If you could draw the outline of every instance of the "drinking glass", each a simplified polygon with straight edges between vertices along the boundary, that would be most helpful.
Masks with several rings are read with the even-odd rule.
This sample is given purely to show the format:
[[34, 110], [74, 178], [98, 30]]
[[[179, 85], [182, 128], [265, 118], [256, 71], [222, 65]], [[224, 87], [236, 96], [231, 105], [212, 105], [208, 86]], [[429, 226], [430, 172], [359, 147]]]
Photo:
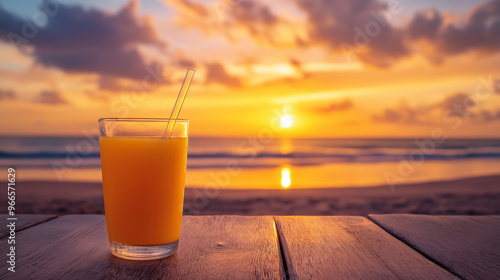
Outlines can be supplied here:
[[[103, 187], [106, 223], [110, 247], [112, 254], [121, 258], [136, 260], [146, 260], [162, 258], [173, 254], [177, 251], [182, 219], [188, 140], [188, 131], [189, 121], [184, 119], [118, 119], [104, 118], [99, 120], [99, 134]], [[165, 137], [165, 130], [170, 122], [175, 122], [169, 137]]]

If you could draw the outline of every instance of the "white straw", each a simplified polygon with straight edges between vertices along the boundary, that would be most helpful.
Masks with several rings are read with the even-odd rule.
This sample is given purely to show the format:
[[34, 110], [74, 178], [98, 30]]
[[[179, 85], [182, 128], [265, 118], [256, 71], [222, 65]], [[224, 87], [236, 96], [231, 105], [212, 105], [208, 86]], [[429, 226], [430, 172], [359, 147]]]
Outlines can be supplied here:
[[176, 120], [178, 117], [181, 109], [189, 88], [190, 84], [195, 73], [195, 70], [191, 69], [188, 69], [184, 80], [178, 96], [170, 117], [166, 130], [165, 129], [164, 137], [168, 138], [170, 137], [174, 127]]

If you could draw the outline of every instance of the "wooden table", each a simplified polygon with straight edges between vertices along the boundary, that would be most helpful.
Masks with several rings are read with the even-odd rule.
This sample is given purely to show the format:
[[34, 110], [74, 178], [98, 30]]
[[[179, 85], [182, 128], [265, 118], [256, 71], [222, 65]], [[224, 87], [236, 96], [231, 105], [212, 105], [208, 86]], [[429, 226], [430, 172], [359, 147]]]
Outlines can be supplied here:
[[[128, 261], [113, 257], [109, 252], [104, 215], [68, 215], [64, 216], [38, 215], [17, 215], [16, 228], [16, 261], [15, 274], [7, 270], [6, 257], [10, 246], [7, 241], [10, 234], [3, 225], [1, 232], [0, 252], [3, 257], [0, 274], [0, 279], [213, 279], [500, 279], [500, 216], [437, 216], [415, 215], [372, 215], [367, 218], [352, 216], [184, 216], [178, 253], [170, 257], [154, 261]], [[0, 215], [6, 223], [7, 215]], [[138, 221], [135, 226], [140, 227], [142, 222]]]

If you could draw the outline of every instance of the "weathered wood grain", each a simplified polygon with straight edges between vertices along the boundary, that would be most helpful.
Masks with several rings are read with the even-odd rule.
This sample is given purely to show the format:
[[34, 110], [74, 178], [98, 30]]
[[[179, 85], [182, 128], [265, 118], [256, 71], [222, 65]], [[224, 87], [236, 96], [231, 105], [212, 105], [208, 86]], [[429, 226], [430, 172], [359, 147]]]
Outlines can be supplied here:
[[454, 273], [466, 279], [500, 279], [500, 221], [499, 216], [443, 216], [409, 215], [370, 215], [370, 218], [390, 233], [424, 254]]
[[[41, 223], [45, 222], [56, 217], [55, 215], [46, 215], [24, 214], [18, 214], [14, 216], [18, 220], [7, 220], [7, 218], [11, 218], [13, 217], [6, 214], [0, 214], [0, 220], [5, 221], [6, 225], [11, 222], [15, 222], [15, 231], [17, 232], [35, 225]], [[2, 238], [9, 235], [10, 229], [5, 226], [2, 226], [0, 232], [0, 238]]]
[[457, 279], [454, 275], [441, 268], [401, 242], [364, 217], [344, 216], [335, 217], [329, 216], [302, 216], [300, 217], [275, 217], [278, 233], [282, 247], [287, 272], [290, 279]]
[[[10, 279], [181, 279], [277, 279], [281, 277], [278, 245], [272, 217], [210, 216], [184, 216], [178, 253], [170, 257], [153, 261], [127, 261], [112, 256], [109, 250], [105, 226], [104, 216], [96, 215], [67, 215], [25, 230], [18, 234], [18, 261], [15, 273], [9, 274], [6, 269], [0, 271], [1, 280], [8, 275]], [[7, 250], [6, 244], [0, 244], [0, 252]], [[135, 226], [140, 227], [142, 222], [138, 221]]]

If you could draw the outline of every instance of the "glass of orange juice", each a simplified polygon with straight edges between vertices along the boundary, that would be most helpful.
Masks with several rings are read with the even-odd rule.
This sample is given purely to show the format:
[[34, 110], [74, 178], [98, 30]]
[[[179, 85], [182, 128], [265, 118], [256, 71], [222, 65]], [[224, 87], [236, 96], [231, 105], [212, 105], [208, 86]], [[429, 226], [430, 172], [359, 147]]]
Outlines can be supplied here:
[[[104, 118], [99, 120], [99, 133], [105, 212], [108, 237], [112, 254], [121, 258], [137, 260], [148, 260], [161, 258], [174, 254], [177, 250], [180, 233], [183, 207], [188, 139], [188, 120], [178, 119], [116, 119]], [[164, 136], [169, 122], [175, 122], [169, 137]]]

